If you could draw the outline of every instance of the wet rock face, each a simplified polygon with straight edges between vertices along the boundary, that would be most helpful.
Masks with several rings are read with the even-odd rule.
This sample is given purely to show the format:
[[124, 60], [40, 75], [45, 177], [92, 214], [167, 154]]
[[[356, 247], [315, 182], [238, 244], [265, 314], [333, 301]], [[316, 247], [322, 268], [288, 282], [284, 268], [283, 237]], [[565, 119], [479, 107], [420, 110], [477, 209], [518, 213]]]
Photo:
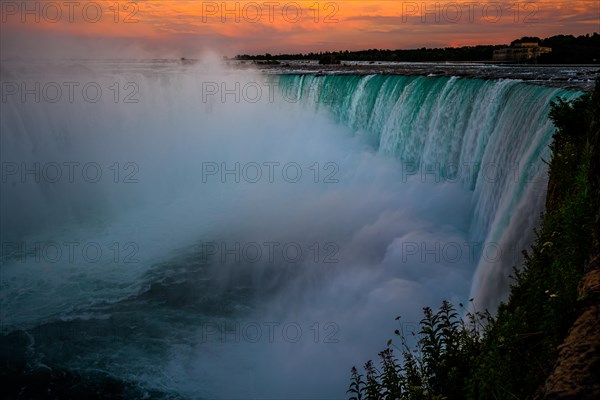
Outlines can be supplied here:
[[564, 400], [571, 399], [590, 400], [600, 398], [600, 305], [595, 304], [587, 307], [575, 322], [563, 344], [559, 348], [559, 358], [555, 368], [536, 397], [537, 400]]
[[[565, 340], [559, 347], [559, 355], [554, 369], [536, 395], [535, 400], [592, 400], [600, 399], [600, 247], [597, 240], [585, 269], [586, 273], [583, 277], [578, 288], [578, 296], [581, 302], [582, 311], [571, 328]], [[600, 199], [600, 120], [596, 120], [594, 128], [596, 130], [593, 148], [590, 178], [590, 184], [594, 199]], [[600, 204], [594, 204], [598, 209], [596, 220], [596, 232], [600, 232]], [[600, 84], [596, 86], [598, 91], [594, 95], [599, 97], [596, 104], [600, 105]], [[600, 238], [599, 234], [596, 239]]]

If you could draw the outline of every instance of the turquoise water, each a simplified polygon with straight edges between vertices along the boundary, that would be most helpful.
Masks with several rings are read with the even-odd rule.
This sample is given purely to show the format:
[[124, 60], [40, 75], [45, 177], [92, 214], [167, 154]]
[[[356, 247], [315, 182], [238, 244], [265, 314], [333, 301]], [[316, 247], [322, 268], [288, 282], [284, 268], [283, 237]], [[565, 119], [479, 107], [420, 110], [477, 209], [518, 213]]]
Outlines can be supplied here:
[[505, 296], [508, 285], [507, 276], [513, 265], [519, 265], [521, 250], [528, 247], [545, 199], [547, 171], [544, 161], [549, 159], [549, 147], [554, 129], [548, 117], [551, 101], [557, 98], [572, 99], [582, 94], [562, 89], [531, 85], [515, 80], [493, 80], [435, 77], [375, 75], [359, 76], [314, 76], [286, 75], [279, 78], [282, 95], [288, 101], [301, 103], [314, 110], [327, 110], [338, 123], [345, 125], [381, 153], [390, 155], [399, 160], [407, 171], [427, 179], [454, 183], [458, 181], [473, 193], [469, 239], [497, 244], [504, 252], [504, 262], [489, 263], [483, 256], [474, 277], [471, 296], [478, 299], [482, 307], [494, 309]]

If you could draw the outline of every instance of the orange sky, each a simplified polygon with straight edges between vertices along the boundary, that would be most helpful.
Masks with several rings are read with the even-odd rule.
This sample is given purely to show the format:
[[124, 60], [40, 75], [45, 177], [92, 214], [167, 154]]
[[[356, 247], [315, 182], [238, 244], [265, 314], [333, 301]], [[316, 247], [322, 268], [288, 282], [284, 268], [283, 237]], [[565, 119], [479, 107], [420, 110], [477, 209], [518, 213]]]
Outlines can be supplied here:
[[122, 57], [128, 54], [144, 53], [154, 57], [195, 56], [205, 50], [213, 50], [226, 55], [242, 53], [272, 53], [377, 48], [407, 48], [457, 46], [477, 44], [503, 44], [525, 35], [545, 37], [560, 33], [577, 34], [600, 32], [600, 0], [549, 0], [525, 2], [507, 1], [401, 1], [397, 0], [371, 1], [344, 0], [338, 1], [268, 1], [137, 0], [132, 2], [113, 0], [51, 1], [18, 1], [0, 0], [2, 57], [24, 56], [29, 57], [49, 52], [72, 57], [111, 56]]

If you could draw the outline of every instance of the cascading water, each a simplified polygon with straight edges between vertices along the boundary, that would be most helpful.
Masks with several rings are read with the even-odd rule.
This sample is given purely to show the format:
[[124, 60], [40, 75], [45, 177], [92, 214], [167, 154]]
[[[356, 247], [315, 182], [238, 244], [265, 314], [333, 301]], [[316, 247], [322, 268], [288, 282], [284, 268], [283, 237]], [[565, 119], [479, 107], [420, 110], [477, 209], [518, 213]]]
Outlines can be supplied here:
[[316, 98], [316, 108], [326, 103], [338, 122], [346, 124], [382, 153], [392, 155], [401, 162], [406, 175], [417, 175], [423, 180], [460, 183], [473, 192], [472, 205], [473, 209], [468, 236], [475, 246], [480, 245], [479, 263], [473, 282], [471, 294], [482, 308], [494, 310], [508, 292], [508, 273], [522, 262], [521, 254], [532, 242], [533, 230], [539, 219], [546, 193], [547, 171], [544, 159], [549, 160], [549, 146], [554, 129], [548, 117], [549, 103], [557, 97], [573, 99], [577, 93], [526, 84], [513, 80], [491, 80], [374, 75], [362, 76], [307, 76], [290, 75], [281, 77], [285, 95], [290, 99]]
[[[575, 98], [579, 93], [510, 81], [426, 77], [337, 75], [263, 75], [250, 71], [231, 71], [210, 63], [184, 66], [167, 62], [133, 62], [127, 65], [98, 62], [63, 66], [10, 66], [2, 70], [1, 151], [2, 160], [1, 203], [2, 264], [0, 297], [3, 335], [21, 328], [33, 336], [37, 362], [76, 371], [101, 371], [139, 386], [151, 396], [319, 398], [344, 396], [350, 366], [372, 357], [396, 327], [393, 318], [401, 314], [408, 327], [419, 319], [420, 307], [445, 299], [464, 300], [470, 290], [479, 307], [495, 307], [507, 292], [507, 275], [519, 260], [513, 256], [528, 245], [544, 200], [544, 162], [553, 130], [546, 114], [554, 97]], [[67, 89], [66, 82], [94, 83], [104, 91], [96, 102], [77, 91], [54, 102], [53, 83]], [[36, 102], [34, 94], [12, 93], [39, 82], [49, 90]]]

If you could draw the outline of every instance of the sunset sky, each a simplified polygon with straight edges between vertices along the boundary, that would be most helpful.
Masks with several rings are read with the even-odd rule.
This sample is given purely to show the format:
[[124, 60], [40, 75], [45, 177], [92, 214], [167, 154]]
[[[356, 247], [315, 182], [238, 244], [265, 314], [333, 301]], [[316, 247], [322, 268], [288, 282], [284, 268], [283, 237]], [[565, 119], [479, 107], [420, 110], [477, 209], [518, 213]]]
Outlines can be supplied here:
[[334, 1], [225, 1], [169, 0], [139, 0], [132, 2], [114, 0], [78, 1], [14, 1], [0, 0], [2, 57], [42, 57], [46, 56], [90, 58], [139, 56], [162, 57], [195, 57], [208, 49], [227, 56], [244, 53], [253, 54], [269, 52], [273, 54], [333, 50], [353, 50], [375, 48], [399, 49], [406, 48], [458, 46], [480, 44], [504, 44], [524, 35], [545, 37], [561, 33], [576, 35], [600, 31], [600, 0], [546, 0], [530, 2], [502, 1], [402, 1], [397, 0], [369, 1], [342, 0]]

